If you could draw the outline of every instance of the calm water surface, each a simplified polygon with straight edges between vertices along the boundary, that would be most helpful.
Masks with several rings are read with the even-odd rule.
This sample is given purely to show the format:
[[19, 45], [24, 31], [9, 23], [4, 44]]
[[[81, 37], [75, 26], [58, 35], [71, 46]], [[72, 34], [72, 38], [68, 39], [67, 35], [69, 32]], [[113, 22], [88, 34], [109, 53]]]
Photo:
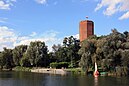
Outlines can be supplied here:
[[89, 77], [84, 76], [70, 75], [65, 76], [57, 75], [41, 74], [26, 72], [0, 72], [0, 86], [129, 86], [129, 77], [116, 78], [114, 77], [101, 77], [95, 78], [92, 76], [87, 76]]

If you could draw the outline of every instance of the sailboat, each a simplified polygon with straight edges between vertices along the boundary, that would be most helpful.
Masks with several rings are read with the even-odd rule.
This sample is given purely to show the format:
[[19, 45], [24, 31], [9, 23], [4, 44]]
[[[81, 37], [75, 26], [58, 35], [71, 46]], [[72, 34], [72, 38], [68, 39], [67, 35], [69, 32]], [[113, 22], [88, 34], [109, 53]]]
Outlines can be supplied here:
[[95, 66], [94, 77], [98, 77], [99, 73], [97, 67], [97, 63], [95, 61]]

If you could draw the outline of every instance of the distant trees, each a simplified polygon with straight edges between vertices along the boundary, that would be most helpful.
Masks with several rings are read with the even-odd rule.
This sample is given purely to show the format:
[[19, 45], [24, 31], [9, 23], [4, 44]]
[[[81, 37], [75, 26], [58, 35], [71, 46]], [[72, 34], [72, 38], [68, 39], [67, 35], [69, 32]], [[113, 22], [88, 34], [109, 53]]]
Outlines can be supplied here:
[[54, 51], [53, 55], [56, 57], [56, 62], [69, 62], [69, 67], [77, 67], [80, 59], [80, 56], [78, 55], [78, 51], [80, 48], [80, 44], [79, 40], [78, 40], [72, 36], [69, 37], [65, 37], [63, 41], [63, 45], [62, 46], [60, 45], [55, 46], [57, 45], [53, 45], [53, 47], [52, 47]]
[[32, 67], [45, 67], [49, 66], [49, 62], [48, 51], [47, 47], [44, 42], [38, 41], [34, 41], [36, 42], [31, 42], [29, 46], [25, 45], [16, 46], [14, 49], [9, 49], [3, 48], [5, 49], [1, 52], [0, 53], [0, 65], [2, 69], [3, 67], [7, 69], [9, 69], [15, 66], [19, 66]]
[[0, 65], [2, 69], [3, 67], [7, 69], [12, 69], [10, 68], [14, 67], [13, 58], [12, 50], [10, 49], [8, 49], [4, 48], [4, 52], [3, 50], [0, 54]]
[[113, 32], [108, 35], [104, 36], [100, 36], [98, 37], [94, 35], [85, 40], [81, 42], [72, 36], [68, 37], [65, 37], [62, 43], [62, 46], [61, 44], [55, 45], [55, 44], [52, 46], [53, 52], [48, 52], [48, 49], [44, 42], [39, 41], [31, 42], [30, 45], [21, 45], [17, 46], [13, 49], [9, 49], [5, 48], [0, 53], [0, 66], [1, 70], [2, 68], [11, 69], [11, 68], [16, 66], [31, 67], [48, 67], [52, 66], [54, 67], [61, 68], [62, 64], [65, 67], [78, 67], [80, 64], [80, 67], [82, 67], [84, 71], [88, 72], [89, 70], [94, 68], [94, 64], [96, 61], [98, 65], [102, 70], [103, 71], [115, 72], [118, 74], [126, 75], [129, 71], [129, 32], [126, 31], [123, 33], [118, 32], [115, 28], [111, 31]]
[[63, 43], [63, 45], [57, 44], [59, 45], [54, 45], [52, 46], [53, 50], [53, 52], [49, 52], [48, 54], [48, 49], [46, 45], [45, 46], [45, 42], [38, 41], [32, 42], [30, 42], [30, 45], [26, 46], [28, 45], [21, 45], [17, 46], [13, 49], [9, 49], [5, 48], [4, 49], [1, 53], [0, 51], [0, 66], [1, 68], [5, 68], [9, 69], [16, 66], [31, 67], [49, 67], [50, 65], [50, 63], [56, 62], [58, 63], [56, 64], [61, 63], [61, 65], [65, 63], [69, 64], [69, 67], [74, 67], [76, 66], [77, 68], [80, 58], [79, 54], [78, 56], [78, 51], [80, 48], [79, 40], [76, 39], [72, 36], [64, 38]]
[[[96, 61], [99, 66], [104, 70], [112, 71], [116, 71], [116, 67], [121, 67], [119, 68], [125, 67], [123, 68], [129, 69], [129, 53], [128, 55], [129, 51], [129, 33], [127, 31], [123, 33], [118, 32], [116, 29], [113, 29], [111, 34], [110, 34], [106, 36], [101, 36], [99, 37], [93, 36], [85, 40], [81, 43], [81, 50], [80, 48], [79, 53], [81, 56], [80, 65], [82, 68], [87, 70], [88, 72], [88, 69], [94, 66], [94, 62]], [[123, 74], [125, 72], [124, 70]], [[123, 70], [122, 68], [121, 70]]]

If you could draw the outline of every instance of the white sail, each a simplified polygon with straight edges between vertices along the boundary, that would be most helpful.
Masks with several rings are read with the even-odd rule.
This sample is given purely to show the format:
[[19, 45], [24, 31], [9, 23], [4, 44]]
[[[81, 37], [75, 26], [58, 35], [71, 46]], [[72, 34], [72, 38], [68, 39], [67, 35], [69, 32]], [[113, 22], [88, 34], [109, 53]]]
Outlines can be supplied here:
[[97, 70], [97, 63], [95, 61], [95, 73]]

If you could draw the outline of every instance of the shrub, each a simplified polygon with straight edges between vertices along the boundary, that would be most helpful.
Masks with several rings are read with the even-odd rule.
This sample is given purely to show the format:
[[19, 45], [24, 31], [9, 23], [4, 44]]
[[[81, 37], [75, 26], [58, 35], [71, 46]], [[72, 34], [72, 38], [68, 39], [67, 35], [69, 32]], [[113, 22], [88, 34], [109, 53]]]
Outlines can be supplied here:
[[51, 64], [50, 62], [50, 67], [55, 68], [57, 68], [58, 64], [57, 62], [52, 62]]
[[56, 63], [58, 62], [52, 62], [54, 63], [50, 63], [50, 67], [55, 68], [60, 68], [65, 67], [63, 68], [68, 68], [68, 64], [69, 66], [68, 62], [62, 62]]

